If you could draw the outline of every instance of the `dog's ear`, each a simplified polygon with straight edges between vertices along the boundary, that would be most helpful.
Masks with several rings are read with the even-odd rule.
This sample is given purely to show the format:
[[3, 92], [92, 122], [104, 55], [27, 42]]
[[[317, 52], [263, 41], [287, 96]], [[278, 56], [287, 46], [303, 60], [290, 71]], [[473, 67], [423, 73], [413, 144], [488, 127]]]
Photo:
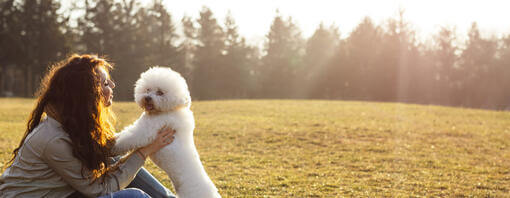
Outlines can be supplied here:
[[190, 106], [191, 104], [191, 99], [189, 95], [186, 95], [188, 96], [178, 99], [181, 100], [177, 103], [179, 103], [179, 106]]
[[182, 100], [184, 100], [184, 103], [183, 104], [188, 107], [192, 106], [191, 105], [191, 98], [190, 97], [186, 97]]
[[178, 97], [174, 98], [174, 99], [171, 103], [171, 109], [176, 109], [182, 107], [190, 107], [191, 103], [191, 99], [188, 94], [188, 96], [182, 97]]

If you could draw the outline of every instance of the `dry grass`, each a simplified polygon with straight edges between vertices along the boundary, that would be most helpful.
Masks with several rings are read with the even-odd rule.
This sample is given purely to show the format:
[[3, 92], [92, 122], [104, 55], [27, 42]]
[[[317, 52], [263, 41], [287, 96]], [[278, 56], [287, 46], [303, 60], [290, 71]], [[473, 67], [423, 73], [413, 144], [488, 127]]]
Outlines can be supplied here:
[[[502, 112], [443, 107], [384, 103], [329, 101], [279, 100], [233, 100], [195, 102], [192, 107], [197, 121], [195, 141], [206, 170], [224, 197], [328, 197], [341, 196], [372, 197], [376, 196], [409, 197], [437, 196], [444, 197], [504, 197], [510, 195], [510, 112]], [[18, 143], [24, 129], [24, 123], [33, 104], [33, 99], [0, 99], [0, 162], [5, 163], [10, 156], [10, 152]], [[141, 111], [132, 103], [115, 103], [114, 108], [119, 120], [119, 129], [135, 120]], [[156, 167], [148, 161], [147, 168], [168, 187], [171, 181]]]

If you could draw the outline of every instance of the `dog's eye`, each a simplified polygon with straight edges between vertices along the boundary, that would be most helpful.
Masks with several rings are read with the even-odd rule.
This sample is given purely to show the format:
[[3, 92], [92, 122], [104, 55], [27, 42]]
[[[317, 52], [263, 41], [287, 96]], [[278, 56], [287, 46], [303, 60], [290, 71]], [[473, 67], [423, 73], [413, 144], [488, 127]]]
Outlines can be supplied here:
[[164, 94], [162, 91], [158, 90], [156, 93], [156, 95], [160, 96]]

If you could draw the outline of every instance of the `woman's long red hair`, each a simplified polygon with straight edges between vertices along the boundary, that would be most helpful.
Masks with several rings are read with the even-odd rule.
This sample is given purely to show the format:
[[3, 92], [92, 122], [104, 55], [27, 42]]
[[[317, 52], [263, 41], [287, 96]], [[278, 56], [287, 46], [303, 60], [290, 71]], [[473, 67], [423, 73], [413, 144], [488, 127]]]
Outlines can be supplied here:
[[82, 175], [85, 168], [92, 172], [90, 176], [96, 179], [107, 172], [109, 164], [110, 150], [114, 143], [114, 116], [109, 107], [105, 106], [106, 102], [102, 96], [102, 92], [100, 76], [98, 72], [101, 67], [108, 71], [113, 68], [107, 61], [94, 55], [70, 55], [68, 59], [54, 65], [49, 70], [42, 82], [38, 94], [37, 103], [28, 120], [25, 133], [18, 147], [13, 150], [13, 161], [26, 138], [40, 122], [44, 112], [49, 108], [53, 109], [58, 116], [58, 120], [62, 125], [64, 130], [69, 136], [72, 141], [72, 147], [74, 156], [80, 160], [84, 166], [82, 169]]

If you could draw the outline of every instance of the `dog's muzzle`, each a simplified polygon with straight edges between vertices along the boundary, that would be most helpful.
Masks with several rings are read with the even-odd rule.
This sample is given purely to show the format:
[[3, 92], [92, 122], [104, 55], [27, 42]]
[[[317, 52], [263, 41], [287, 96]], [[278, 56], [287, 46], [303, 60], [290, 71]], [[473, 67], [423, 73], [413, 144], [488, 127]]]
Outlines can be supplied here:
[[143, 109], [144, 107], [145, 111], [150, 112], [155, 110], [155, 106], [154, 106], [152, 98], [149, 96], [148, 96], [143, 99]]

